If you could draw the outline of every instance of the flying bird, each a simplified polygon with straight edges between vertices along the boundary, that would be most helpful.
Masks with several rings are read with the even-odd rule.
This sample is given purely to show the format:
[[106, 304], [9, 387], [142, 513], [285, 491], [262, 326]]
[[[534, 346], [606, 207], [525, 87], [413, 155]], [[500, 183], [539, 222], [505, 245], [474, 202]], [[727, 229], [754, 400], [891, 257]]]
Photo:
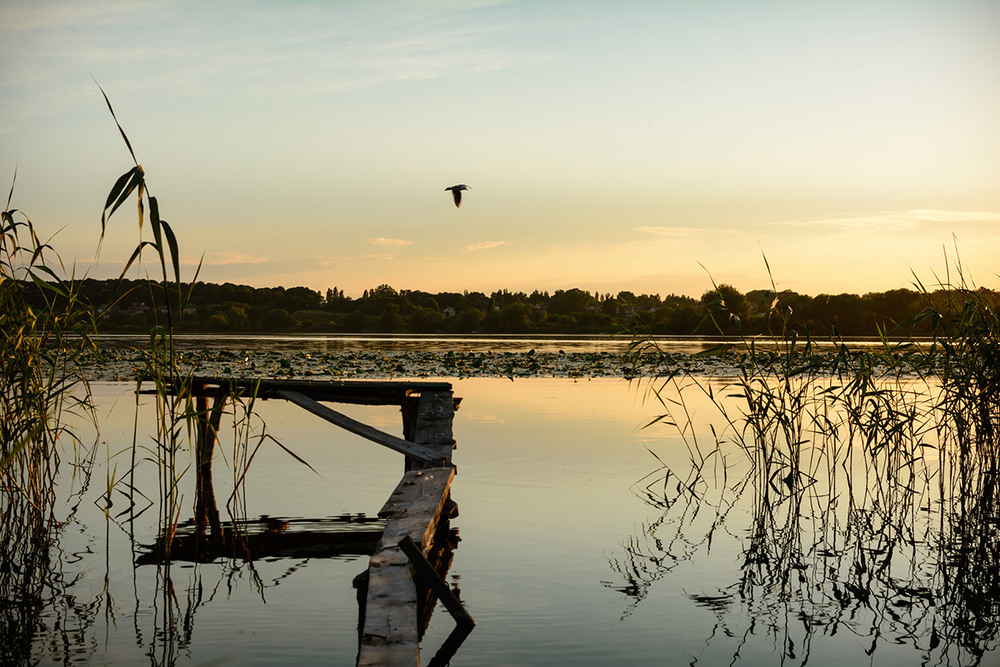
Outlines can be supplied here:
[[445, 188], [446, 191], [451, 189], [456, 207], [460, 207], [461, 203], [462, 193], [463, 190], [471, 189], [466, 185], [460, 184]]

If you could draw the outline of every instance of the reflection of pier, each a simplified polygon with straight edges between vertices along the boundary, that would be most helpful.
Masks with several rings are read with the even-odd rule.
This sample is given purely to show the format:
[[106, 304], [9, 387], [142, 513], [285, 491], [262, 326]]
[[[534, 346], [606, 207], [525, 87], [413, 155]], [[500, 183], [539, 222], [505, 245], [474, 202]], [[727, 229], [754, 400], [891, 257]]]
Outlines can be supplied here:
[[[221, 540], [206, 536], [193, 519], [177, 525], [169, 546], [169, 557], [171, 561], [211, 562], [219, 558], [231, 558], [251, 561], [266, 558], [327, 558], [373, 554], [384, 530], [385, 520], [361, 515], [344, 515], [317, 519], [289, 518], [263, 516], [257, 519], [247, 519], [230, 522], [221, 522]], [[151, 551], [139, 554], [136, 565], [154, 564], [161, 561], [167, 553], [166, 545], [161, 538]]]
[[[460, 399], [454, 398], [449, 382], [310, 381], [229, 379], [193, 377], [187, 388], [197, 402], [198, 432], [196, 451], [197, 489], [195, 519], [188, 531], [179, 530], [169, 544], [159, 544], [156, 553], [170, 552], [172, 558], [204, 560], [220, 556], [256, 558], [255, 548], [271, 554], [298, 553], [304, 548], [315, 554], [371, 553], [368, 569], [356, 578], [360, 611], [358, 665], [416, 665], [420, 663], [419, 640], [428, 624], [435, 600], [440, 598], [458, 625], [432, 662], [447, 663], [474, 624], [445, 580], [455, 540], [447, 521], [458, 512], [449, 492], [456, 471], [451, 461], [454, 442], [451, 424]], [[368, 528], [323, 525], [321, 530], [299, 530], [289, 522], [265, 518], [257, 522], [240, 522], [236, 525], [221, 523], [215, 500], [211, 467], [216, 438], [226, 401], [250, 399], [285, 399], [340, 427], [405, 455], [405, 473], [378, 515], [385, 528], [374, 546], [370, 520], [353, 519]], [[325, 402], [367, 405], [400, 405], [404, 438], [385, 433], [328, 407]]]

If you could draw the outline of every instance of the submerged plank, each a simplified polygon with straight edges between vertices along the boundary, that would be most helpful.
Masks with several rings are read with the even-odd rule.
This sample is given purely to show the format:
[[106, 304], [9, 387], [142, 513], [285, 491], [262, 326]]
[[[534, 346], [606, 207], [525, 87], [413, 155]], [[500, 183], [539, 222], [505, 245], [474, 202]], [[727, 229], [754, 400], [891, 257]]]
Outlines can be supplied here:
[[358, 666], [381, 665], [419, 665], [419, 658], [416, 588], [408, 556], [400, 549], [399, 542], [407, 536], [426, 554], [449, 493], [455, 470], [451, 466], [407, 471], [379, 514], [389, 519], [375, 553], [370, 559], [368, 587], [358, 660]]

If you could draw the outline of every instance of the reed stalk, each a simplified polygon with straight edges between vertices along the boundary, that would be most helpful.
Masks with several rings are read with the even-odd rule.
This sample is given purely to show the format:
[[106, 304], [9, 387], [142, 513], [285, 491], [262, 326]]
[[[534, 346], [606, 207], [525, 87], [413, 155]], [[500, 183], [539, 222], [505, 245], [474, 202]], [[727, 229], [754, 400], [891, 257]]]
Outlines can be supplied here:
[[0, 426], [0, 664], [18, 663], [30, 654], [31, 641], [42, 624], [40, 613], [47, 597], [60, 585], [57, 538], [59, 525], [55, 510], [57, 477], [62, 450], [84, 466], [92, 453], [65, 419], [72, 415], [94, 419], [88, 382], [74, 370], [80, 357], [93, 352], [97, 315], [80, 297], [76, 280], [60, 278], [61, 262], [49, 243], [42, 241], [29, 217], [12, 206], [14, 188], [13, 183], [0, 219]]
[[[664, 410], [648, 423], [675, 427], [690, 452], [699, 432], [712, 435], [713, 445], [696, 447], [724, 463], [725, 477], [693, 454], [689, 472], [660, 466], [639, 488], [640, 495], [665, 514], [648, 528], [652, 533], [629, 544], [630, 557], [664, 564], [679, 552], [690, 553], [704, 530], [710, 535], [720, 527], [696, 522], [691, 507], [714, 503], [723, 518], [741, 501], [750, 508], [749, 527], [728, 527], [744, 535], [742, 576], [717, 602], [726, 609], [738, 600], [750, 618], [767, 626], [787, 658], [800, 657], [816, 631], [829, 632], [844, 624], [871, 638], [870, 654], [896, 621], [907, 623], [913, 639], [943, 662], [974, 664], [997, 646], [996, 631], [1000, 624], [1000, 513], [997, 469], [1000, 456], [1000, 318], [986, 291], [976, 289], [956, 261], [956, 272], [930, 292], [917, 280], [927, 308], [911, 321], [898, 323], [896, 333], [932, 325], [929, 341], [912, 336], [896, 343], [885, 334], [878, 349], [855, 349], [834, 335], [830, 352], [819, 352], [806, 331], [797, 330], [776, 289], [766, 307], [775, 330], [765, 336], [737, 336], [732, 347], [707, 352], [728, 355], [737, 372], [735, 379], [706, 379], [689, 374], [647, 337], [634, 339], [625, 362], [651, 364], [658, 370], [646, 388]], [[641, 567], [615, 560], [613, 567], [627, 576], [631, 590], [642, 592], [661, 574], [657, 567], [640, 578]], [[691, 392], [700, 392], [721, 419], [695, 424], [690, 414]], [[720, 297], [706, 316], [718, 323], [734, 321]], [[805, 634], [792, 632], [794, 618], [806, 619]], [[661, 539], [658, 532], [673, 525], [672, 540]], [[647, 553], [635, 551], [639, 542], [658, 547]], [[872, 625], [857, 625], [862, 616]]]

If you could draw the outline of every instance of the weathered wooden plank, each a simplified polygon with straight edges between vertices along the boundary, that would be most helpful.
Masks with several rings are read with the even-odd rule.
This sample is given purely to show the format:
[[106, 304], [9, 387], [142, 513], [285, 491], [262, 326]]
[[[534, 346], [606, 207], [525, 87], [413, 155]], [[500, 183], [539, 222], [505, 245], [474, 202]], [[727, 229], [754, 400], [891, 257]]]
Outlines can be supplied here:
[[284, 390], [297, 391], [319, 401], [329, 401], [346, 403], [376, 405], [402, 405], [411, 395], [429, 391], [451, 391], [451, 383], [444, 382], [414, 381], [340, 380], [312, 380], [264, 379], [233, 377], [226, 378], [203, 376], [191, 377], [191, 391], [193, 396], [213, 396], [239, 390], [246, 395], [253, 394], [261, 398], [275, 398], [278, 391]]
[[353, 433], [428, 464], [441, 461], [441, 457], [438, 452], [425, 446], [396, 437], [361, 422], [321, 404], [309, 397], [295, 391], [287, 390], [278, 390], [277, 395], [307, 410], [312, 413]]
[[[439, 513], [442, 509], [436, 505], [441, 494], [445, 497], [455, 474], [455, 469], [451, 467], [440, 467], [406, 472], [377, 515], [381, 517], [400, 520], [406, 517], [427, 515]], [[422, 542], [415, 537], [415, 541]]]
[[407, 471], [380, 514], [388, 517], [388, 522], [375, 554], [370, 558], [368, 589], [359, 648], [358, 666], [419, 665], [416, 589], [409, 559], [398, 546], [403, 537], [409, 537], [426, 554], [446, 501], [455, 472], [453, 466]]
[[455, 410], [452, 391], [430, 391], [421, 393], [419, 401], [413, 441], [437, 451], [440, 457], [450, 462], [455, 443], [453, 436], [453, 422]]

